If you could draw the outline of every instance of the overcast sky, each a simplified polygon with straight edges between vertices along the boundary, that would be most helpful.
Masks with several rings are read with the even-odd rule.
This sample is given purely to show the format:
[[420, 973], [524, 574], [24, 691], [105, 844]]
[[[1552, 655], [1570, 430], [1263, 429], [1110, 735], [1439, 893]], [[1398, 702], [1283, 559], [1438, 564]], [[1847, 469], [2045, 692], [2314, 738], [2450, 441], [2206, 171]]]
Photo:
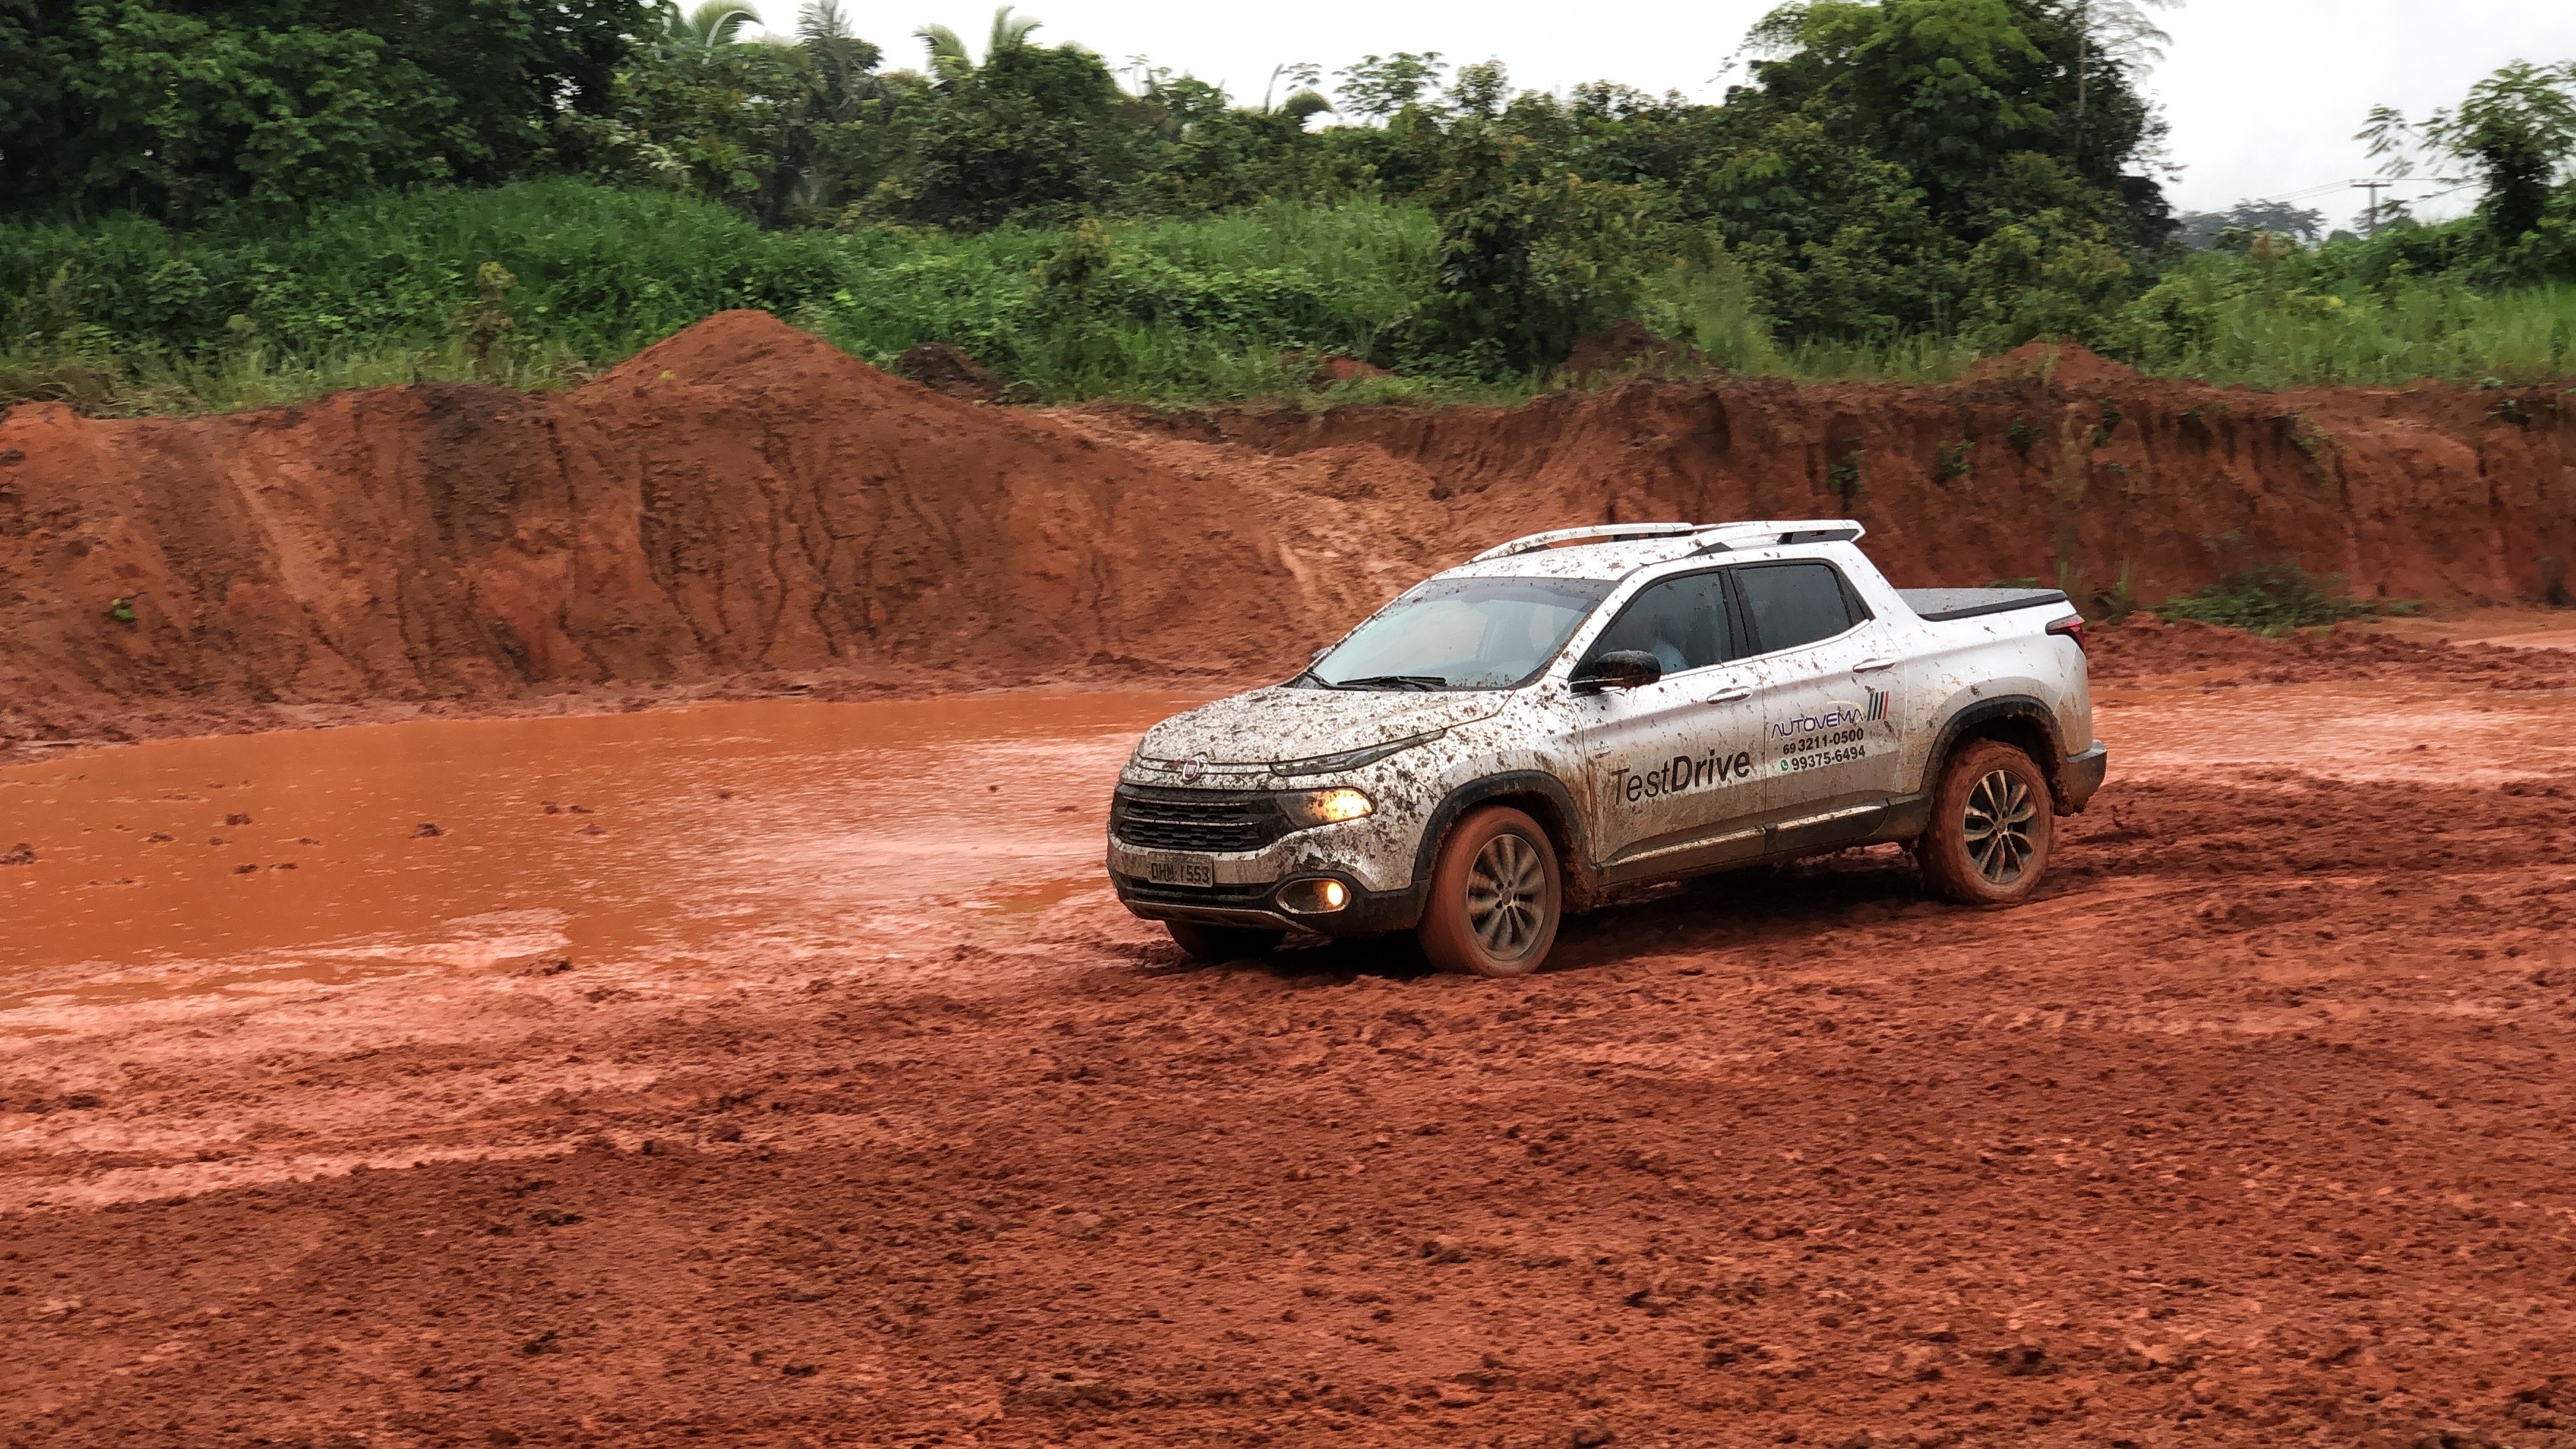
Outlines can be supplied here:
[[[2175, 41], [2150, 83], [2171, 121], [2171, 158], [2185, 168], [2170, 190], [2178, 210], [2217, 210], [2243, 198], [2298, 198], [2341, 224], [2360, 209], [2361, 195], [2339, 186], [2371, 170], [2353, 135], [2370, 106], [2385, 102], [2414, 115], [2457, 101], [2472, 82], [2509, 60], [2576, 60], [2576, 4], [2568, 0], [2194, 0], [2163, 18]], [[1637, 0], [1588, 8], [1501, 0], [1301, 0], [1294, 5], [1211, 4], [1204, 0], [1027, 0], [1018, 8], [1043, 20], [1039, 40], [1082, 43], [1121, 67], [1133, 55], [1225, 85], [1238, 99], [1257, 100], [1275, 64], [1303, 59], [1336, 69], [1367, 53], [1437, 50], [1451, 63], [1499, 58], [1520, 88], [1553, 90], [1600, 77], [1713, 102], [1724, 94], [1724, 67], [1771, 0]], [[890, 65], [921, 67], [915, 28], [934, 21], [955, 27], [979, 54], [994, 6], [984, 0], [842, 0], [861, 34], [885, 47]], [[798, 0], [757, 0], [768, 20], [792, 33]]]

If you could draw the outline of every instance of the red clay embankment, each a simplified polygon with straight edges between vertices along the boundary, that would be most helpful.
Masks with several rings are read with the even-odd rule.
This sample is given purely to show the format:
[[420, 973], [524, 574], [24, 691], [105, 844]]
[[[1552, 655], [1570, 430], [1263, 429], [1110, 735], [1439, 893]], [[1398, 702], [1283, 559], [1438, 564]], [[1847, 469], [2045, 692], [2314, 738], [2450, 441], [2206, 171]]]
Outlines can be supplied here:
[[[761, 314], [734, 313], [662, 343], [591, 385], [554, 397], [486, 387], [411, 386], [342, 394], [308, 406], [192, 420], [96, 421], [50, 404], [13, 409], [0, 434], [0, 735], [101, 720], [100, 701], [198, 701], [214, 725], [227, 705], [436, 698], [492, 699], [540, 687], [703, 679], [749, 671], [842, 671], [971, 687], [1036, 679], [1084, 665], [1220, 669], [1251, 664], [1292, 627], [1285, 606], [1266, 588], [1229, 596], [1216, 630], [1204, 580], [1258, 578], [1272, 566], [1253, 540], [1231, 536], [1228, 505], [1146, 461], [1025, 414], [976, 408], [888, 376]], [[118, 597], [132, 599], [132, 624], [110, 617]]]
[[2486, 602], [2548, 597], [2576, 552], [2576, 439], [2554, 397], [2433, 387], [2268, 395], [2144, 379], [2084, 354], [2025, 351], [1956, 387], [1805, 387], [1758, 381], [1640, 383], [1508, 409], [1033, 413], [968, 406], [888, 376], [760, 313], [728, 313], [647, 351], [594, 384], [557, 396], [443, 384], [347, 393], [307, 406], [191, 420], [97, 421], [45, 404], [0, 416], [0, 739], [221, 728], [295, 719], [294, 707], [399, 700], [503, 701], [554, 691], [792, 676], [916, 690], [1280, 669], [1428, 569], [1520, 531], [1609, 519], [1854, 515], [1871, 526], [1873, 552], [1903, 585], [2031, 577], [2150, 602], [2251, 563], [2291, 559], [2364, 595]]
[[1119, 428], [1305, 464], [1308, 489], [1466, 550], [1535, 526], [1640, 519], [1853, 516], [1870, 526], [1869, 551], [1900, 585], [1969, 584], [2020, 576], [2106, 596], [2127, 576], [2134, 599], [2149, 604], [2251, 565], [2293, 560], [2315, 576], [2341, 575], [2356, 596], [2465, 602], [2564, 601], [2566, 564], [2576, 556], [2576, 438], [2555, 388], [2475, 392], [2441, 385], [2268, 394], [2149, 378], [2087, 352], [2034, 345], [1988, 363], [1977, 380], [1946, 386], [1799, 386], [1782, 381], [1640, 382], [1603, 393], [1557, 393], [1515, 410], [1353, 408], [1324, 413], [1221, 411], [1173, 417], [1118, 413]]

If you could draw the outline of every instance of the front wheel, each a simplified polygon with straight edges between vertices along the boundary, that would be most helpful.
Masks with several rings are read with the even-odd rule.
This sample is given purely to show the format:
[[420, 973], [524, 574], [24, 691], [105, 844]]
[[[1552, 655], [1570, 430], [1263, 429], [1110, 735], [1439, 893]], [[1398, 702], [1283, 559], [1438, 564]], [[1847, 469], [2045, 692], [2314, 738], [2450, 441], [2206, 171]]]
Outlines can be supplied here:
[[1166, 921], [1165, 925], [1174, 942], [1190, 957], [1204, 962], [1219, 963], [1265, 956], [1276, 950], [1284, 938], [1284, 933], [1247, 929], [1233, 929], [1183, 921]]
[[1947, 761], [1934, 795], [1931, 825], [1917, 845], [1916, 855], [1926, 881], [1938, 895], [1961, 904], [1990, 907], [2017, 904], [2035, 894], [2048, 864], [2053, 840], [2053, 803], [2040, 767], [2018, 748], [1995, 741], [1979, 741], [1963, 747]]
[[1491, 806], [1466, 815], [1449, 833], [1434, 864], [1429, 896], [1416, 934], [1424, 954], [1440, 970], [1494, 977], [1519, 976], [1538, 969], [1552, 949], [1562, 910], [1561, 880], [1554, 848], [1544, 830], [1524, 812], [1504, 806]]

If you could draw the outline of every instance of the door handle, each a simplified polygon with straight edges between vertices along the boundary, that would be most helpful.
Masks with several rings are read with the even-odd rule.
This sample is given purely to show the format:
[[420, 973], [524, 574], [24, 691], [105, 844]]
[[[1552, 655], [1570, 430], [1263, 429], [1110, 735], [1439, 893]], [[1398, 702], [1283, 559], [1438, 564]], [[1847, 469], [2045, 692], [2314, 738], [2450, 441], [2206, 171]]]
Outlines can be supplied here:
[[1707, 702], [1711, 704], [1722, 704], [1740, 702], [1750, 698], [1753, 692], [1750, 688], [1740, 688], [1712, 696]]
[[1897, 661], [1891, 658], [1866, 659], [1855, 665], [1853, 672], [1857, 674], [1882, 671], [1893, 667]]

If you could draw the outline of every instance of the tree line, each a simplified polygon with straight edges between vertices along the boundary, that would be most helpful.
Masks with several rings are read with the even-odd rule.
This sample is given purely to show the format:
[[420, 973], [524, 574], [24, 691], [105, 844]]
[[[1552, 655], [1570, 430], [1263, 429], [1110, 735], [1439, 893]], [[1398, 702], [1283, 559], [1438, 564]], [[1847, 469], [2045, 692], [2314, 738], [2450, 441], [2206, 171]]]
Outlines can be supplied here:
[[[247, 234], [393, 193], [567, 178], [712, 202], [765, 231], [864, 238], [873, 256], [907, 239], [1042, 230], [1054, 237], [1032, 271], [1043, 288], [1148, 325], [1188, 311], [1207, 293], [1142, 284], [1123, 229], [1282, 204], [1406, 206], [1428, 211], [1438, 231], [1421, 295], [1369, 337], [1376, 361], [1487, 379], [1550, 367], [1580, 334], [1677, 294], [1741, 294], [1783, 346], [1937, 336], [1992, 350], [2040, 336], [2080, 338], [2142, 356], [2179, 347], [2176, 318], [2277, 272], [2195, 273], [2181, 240], [2207, 241], [2239, 259], [2317, 241], [2314, 215], [2252, 203], [2184, 230], [2166, 200], [2165, 129], [2144, 81], [2164, 39], [2149, 10], [2171, 0], [1792, 0], [1749, 35], [1742, 78], [1714, 105], [1598, 81], [1553, 94], [1516, 88], [1502, 66], [1425, 53], [1369, 54], [1337, 70], [1283, 63], [1254, 98], [1140, 60], [1117, 65], [1006, 7], [978, 37], [929, 26], [907, 37], [861, 37], [839, 0], [808, 2], [793, 37], [763, 37], [739, 0], [708, 0], [689, 11], [635, 0], [0, 0], [0, 219], [88, 231], [146, 222], [171, 236]], [[2576, 211], [2564, 175], [2576, 147], [2576, 67], [2509, 69], [2420, 126], [2390, 112], [2371, 117], [2371, 140], [2392, 170], [2431, 163], [2474, 167], [2486, 199], [2473, 222], [2409, 243], [2396, 216], [2376, 257], [2490, 284], [2576, 276]], [[2348, 258], [2334, 276], [2387, 269]]]

